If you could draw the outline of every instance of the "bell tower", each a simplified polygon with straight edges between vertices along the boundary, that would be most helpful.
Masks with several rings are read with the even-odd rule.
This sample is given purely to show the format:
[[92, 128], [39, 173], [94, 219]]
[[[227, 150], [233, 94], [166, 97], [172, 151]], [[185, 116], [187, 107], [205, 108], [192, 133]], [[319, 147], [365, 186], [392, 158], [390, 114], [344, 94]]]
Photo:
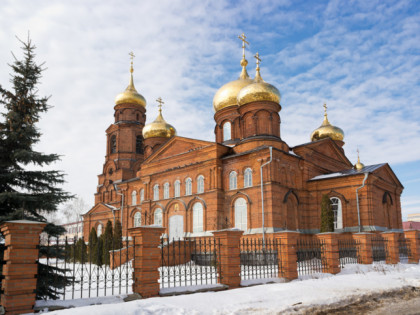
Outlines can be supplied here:
[[146, 100], [135, 88], [133, 81], [133, 64], [134, 54], [130, 53], [131, 60], [129, 84], [125, 90], [116, 96], [114, 110], [114, 123], [109, 126], [106, 131], [106, 136], [107, 140], [105, 161], [102, 174], [98, 175], [98, 183], [97, 192], [95, 195], [95, 203], [102, 202], [111, 204], [118, 202], [113, 183], [130, 179], [135, 177], [141, 163], [144, 159], [144, 144], [142, 132], [146, 119]]

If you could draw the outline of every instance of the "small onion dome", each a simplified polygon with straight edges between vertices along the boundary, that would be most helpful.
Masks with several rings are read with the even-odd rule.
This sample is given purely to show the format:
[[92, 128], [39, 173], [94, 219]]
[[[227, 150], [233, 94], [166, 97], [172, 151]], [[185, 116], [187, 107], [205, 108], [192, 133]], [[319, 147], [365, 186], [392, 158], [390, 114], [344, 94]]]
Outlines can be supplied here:
[[255, 79], [254, 78], [253, 83], [248, 85], [242, 89], [239, 93], [237, 97], [237, 101], [240, 106], [253, 102], [262, 101], [269, 101], [274, 102], [278, 104], [280, 103], [281, 96], [279, 90], [274, 86], [268, 83], [263, 80], [260, 74], [260, 69], [258, 63], [257, 67]]
[[222, 86], [216, 93], [213, 99], [213, 107], [215, 112], [227, 107], [237, 105], [237, 96], [240, 90], [253, 82], [252, 79], [250, 79], [246, 69], [248, 62], [244, 57], [241, 61], [242, 71], [238, 79], [230, 82]]
[[324, 119], [322, 125], [318, 128], [313, 131], [310, 137], [312, 142], [315, 141], [327, 138], [331, 138], [332, 140], [336, 140], [343, 141], [344, 137], [344, 133], [342, 129], [338, 127], [331, 125], [329, 121], [328, 120], [326, 108], [327, 108], [325, 103], [324, 105], [325, 111], [324, 115]]
[[159, 108], [159, 113], [157, 117], [153, 122], [148, 124], [144, 127], [142, 132], [143, 134], [144, 139], [146, 139], [156, 137], [170, 138], [176, 135], [176, 131], [174, 127], [166, 122], [163, 117], [162, 114], [162, 110], [163, 109]]
[[145, 108], [146, 106], [146, 101], [144, 97], [140, 94], [139, 94], [135, 88], [133, 81], [133, 67], [131, 64], [130, 73], [130, 77], [129, 84], [124, 92], [118, 94], [116, 98], [115, 99], [115, 104], [117, 105], [125, 103], [134, 104], [139, 105]]
[[354, 168], [358, 171], [359, 171], [365, 167], [366, 166], [362, 163], [360, 161], [359, 152], [358, 154], [358, 160], [356, 164], [355, 163]]

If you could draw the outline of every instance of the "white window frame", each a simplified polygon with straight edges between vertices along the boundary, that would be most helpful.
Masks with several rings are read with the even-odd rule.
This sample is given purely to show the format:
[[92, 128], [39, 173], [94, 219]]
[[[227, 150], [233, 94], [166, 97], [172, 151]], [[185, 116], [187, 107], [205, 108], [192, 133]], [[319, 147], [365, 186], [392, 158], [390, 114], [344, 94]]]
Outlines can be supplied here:
[[134, 214], [133, 221], [133, 227], [138, 227], [142, 225], [142, 220], [141, 213], [142, 212], [138, 211]]
[[244, 188], [252, 187], [252, 169], [250, 168], [246, 168], [244, 172]]
[[198, 202], [196, 202], [193, 206], [193, 233], [199, 233], [204, 231], [204, 221], [203, 216], [204, 214], [203, 207], [202, 203]]
[[162, 226], [163, 222], [163, 217], [162, 213], [163, 213], [161, 208], [157, 208], [154, 213], [154, 225]]
[[169, 182], [166, 182], [164, 185], [164, 199], [169, 199]]
[[103, 225], [101, 224], [100, 223], [97, 227], [97, 236], [100, 237], [102, 235], [103, 231]]
[[235, 228], [245, 231], [247, 230], [247, 224], [248, 226], [247, 217], [247, 210], [248, 206], [246, 200], [243, 198], [239, 198], [235, 200], [234, 205], [234, 214]]
[[187, 178], [185, 181], [185, 195], [187, 196], [192, 195], [192, 180], [191, 178]]
[[159, 185], [157, 184], [156, 183], [153, 187], [153, 198], [154, 202], [155, 200], [159, 200]]
[[331, 197], [330, 199], [331, 203], [331, 207], [334, 214], [334, 230], [336, 230], [343, 229], [342, 212], [342, 204], [340, 198], [336, 197]]
[[140, 191], [140, 202], [141, 204], [144, 200], [144, 191], [143, 187]]
[[235, 171], [231, 171], [229, 174], [229, 188], [230, 190], [234, 190], [237, 189], [237, 172]]
[[181, 184], [180, 180], [176, 180], [174, 184], [174, 197], [180, 197], [180, 188]]
[[231, 122], [228, 121], [223, 124], [223, 141], [227, 141], [232, 139], [231, 128]]
[[204, 193], [204, 177], [203, 175], [199, 175], [197, 179], [197, 191], [198, 195], [200, 193]]
[[136, 205], [137, 203], [137, 193], [134, 189], [131, 194], [131, 203], [132, 205]]

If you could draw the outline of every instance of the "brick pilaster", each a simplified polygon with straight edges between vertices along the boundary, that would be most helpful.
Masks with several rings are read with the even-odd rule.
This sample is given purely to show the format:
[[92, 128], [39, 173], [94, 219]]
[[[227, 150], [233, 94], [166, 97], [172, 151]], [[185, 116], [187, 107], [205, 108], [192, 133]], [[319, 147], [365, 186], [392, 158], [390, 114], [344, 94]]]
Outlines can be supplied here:
[[297, 265], [297, 253], [296, 255], [297, 247], [297, 241], [300, 235], [300, 232], [290, 231], [281, 232], [275, 233], [275, 238], [280, 241], [280, 245], [281, 253], [278, 254], [279, 260], [279, 277], [284, 278], [288, 280], [292, 280], [298, 278]]
[[4, 259], [6, 263], [3, 267], [3, 274], [2, 289], [4, 292], [1, 296], [1, 305], [5, 308], [6, 314], [13, 314], [32, 313], [35, 302], [35, 293], [37, 282], [36, 278], [38, 267], [37, 263], [39, 252], [37, 247], [39, 244], [39, 236], [46, 224], [44, 223], [22, 220], [17, 221], [6, 221], [0, 225], [0, 229], [5, 239], [5, 243], [6, 249], [4, 253]]
[[161, 249], [159, 248], [161, 236], [164, 232], [166, 228], [150, 226], [142, 226], [140, 227], [130, 228], [129, 232], [133, 239], [134, 246], [133, 277], [134, 281], [133, 286], [133, 292], [138, 293], [143, 297], [147, 297], [158, 296], [160, 288], [158, 281], [160, 276], [158, 269], [160, 266]]
[[367, 233], [361, 232], [363, 233], [358, 233], [352, 234], [353, 239], [359, 241], [358, 252], [360, 264], [371, 264], [373, 263], [372, 250], [372, 235], [371, 233]]
[[325, 264], [323, 272], [327, 273], [336, 274], [341, 271], [339, 260], [339, 251], [338, 240], [341, 235], [334, 233], [323, 233], [315, 235], [319, 240], [325, 244], [322, 249], [322, 253]]
[[220, 245], [220, 261], [221, 265], [220, 272], [220, 283], [227, 285], [231, 288], [235, 288], [240, 286], [241, 279], [240, 252], [240, 241], [243, 231], [234, 229], [229, 229], [213, 232], [213, 234]]
[[385, 233], [381, 233], [381, 235], [387, 242], [387, 250], [388, 254], [386, 258], [386, 263], [389, 264], [397, 264], [399, 261], [399, 245], [398, 241], [401, 233], [397, 232], [383, 232]]
[[420, 231], [416, 230], [407, 230], [409, 231], [404, 231], [404, 234], [408, 245], [410, 249], [410, 256], [408, 262], [411, 263], [415, 263], [415, 264], [419, 263], [420, 255]]

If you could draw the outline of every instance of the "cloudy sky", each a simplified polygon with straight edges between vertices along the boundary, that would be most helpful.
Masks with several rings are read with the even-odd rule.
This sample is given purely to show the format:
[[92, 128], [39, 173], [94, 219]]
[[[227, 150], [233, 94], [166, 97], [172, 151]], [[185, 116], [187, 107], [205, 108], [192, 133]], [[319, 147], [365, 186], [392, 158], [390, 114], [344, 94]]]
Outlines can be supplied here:
[[247, 50], [248, 70], [253, 76], [255, 65], [252, 56], [258, 51], [262, 59], [261, 72], [264, 79], [278, 87], [282, 95], [281, 128], [282, 138], [291, 146], [308, 142], [311, 131], [321, 124], [323, 116], [322, 103], [328, 102], [330, 122], [345, 131], [345, 151], [351, 161], [356, 162], [358, 146], [362, 162], [366, 164], [389, 162], [405, 187], [402, 198], [403, 216], [420, 211], [420, 1], [364, 1], [299, 1], [277, 0], [237, 2], [220, 0], [204, 1], [183, 0], [153, 1], [32, 1], [2, 0], [0, 14], [0, 83], [9, 88], [9, 64], [13, 61], [11, 50], [20, 58], [20, 46], [15, 36], [25, 39], [29, 33], [37, 48], [37, 60], [46, 64], [39, 95], [51, 95], [50, 104], [54, 107], [42, 117], [39, 126], [43, 134], [38, 151], [62, 154], [62, 160], [53, 166], [67, 173], [65, 189], [84, 198], [92, 206], [98, 175], [101, 171], [105, 153], [105, 130], [113, 121], [114, 97], [127, 87], [129, 72], [129, 51], [136, 54], [134, 76], [136, 88], [147, 100], [147, 123], [157, 116], [156, 98], [162, 97], [165, 102], [163, 114], [167, 121], [176, 127], [179, 135], [207, 140], [214, 140], [212, 99], [217, 89], [227, 82], [236, 79], [240, 72], [241, 44], [237, 38], [243, 31], [251, 43]]

